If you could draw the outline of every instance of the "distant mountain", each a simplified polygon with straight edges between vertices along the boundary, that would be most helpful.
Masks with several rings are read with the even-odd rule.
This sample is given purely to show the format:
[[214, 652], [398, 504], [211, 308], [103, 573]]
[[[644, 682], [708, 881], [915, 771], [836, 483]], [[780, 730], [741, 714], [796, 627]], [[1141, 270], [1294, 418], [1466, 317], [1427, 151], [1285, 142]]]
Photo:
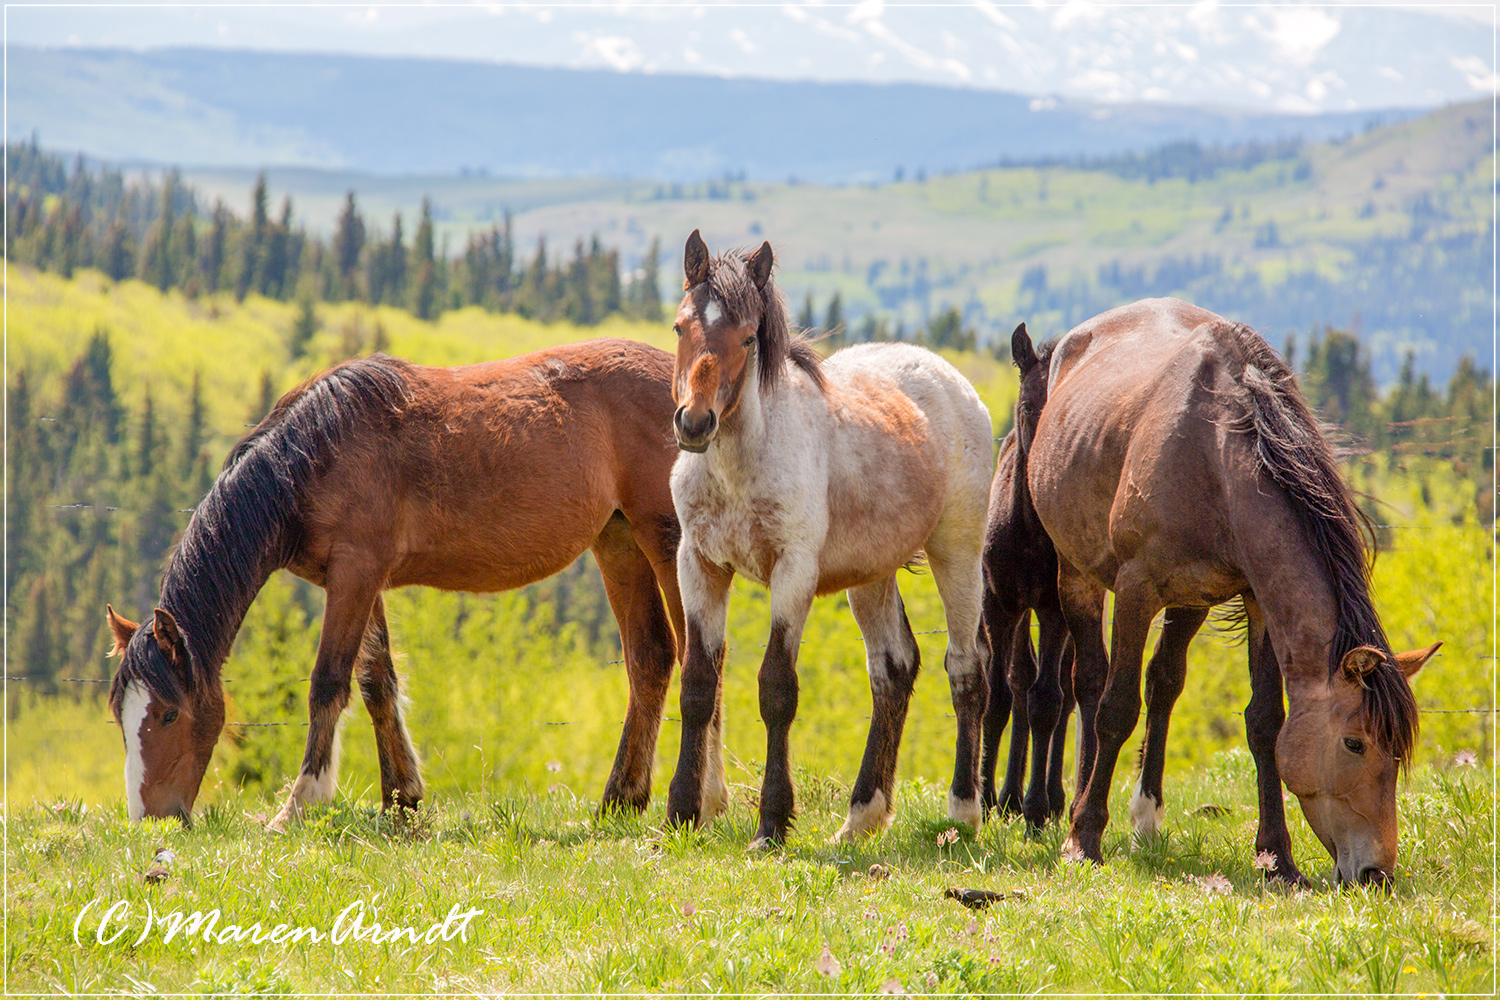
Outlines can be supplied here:
[[[539, 68], [454, 61], [192, 49], [140, 51], [12, 48], [8, 57], [8, 137], [38, 133], [47, 146], [119, 161], [223, 167], [269, 165], [356, 169], [380, 174], [484, 172], [507, 177], [604, 176], [690, 181], [741, 173], [757, 180], [866, 181], [969, 168], [999, 162], [1117, 153], [1189, 138], [1204, 144], [1296, 137], [1318, 140], [1360, 132], [1373, 118], [1369, 111], [1303, 115], [1238, 112], [1159, 104], [1110, 104], [913, 84], [814, 83]], [[1391, 110], [1379, 117], [1398, 121], [1412, 112]]]

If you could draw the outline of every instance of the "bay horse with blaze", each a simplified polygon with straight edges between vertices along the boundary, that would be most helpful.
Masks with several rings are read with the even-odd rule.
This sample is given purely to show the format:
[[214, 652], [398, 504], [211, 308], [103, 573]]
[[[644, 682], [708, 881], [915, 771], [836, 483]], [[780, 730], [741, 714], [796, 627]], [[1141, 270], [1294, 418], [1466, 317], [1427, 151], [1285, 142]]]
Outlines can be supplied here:
[[863, 637], [874, 705], [864, 758], [839, 838], [879, 832], [892, 822], [896, 758], [920, 655], [896, 583], [896, 572], [925, 555], [942, 599], [948, 624], [947, 669], [957, 721], [957, 760], [947, 808], [951, 818], [979, 826], [978, 755], [986, 692], [980, 634], [981, 552], [992, 459], [991, 419], [971, 385], [937, 354], [908, 344], [863, 345], [839, 351], [825, 361], [789, 330], [785, 301], [772, 280], [773, 252], [768, 242], [749, 255], [734, 251], [714, 259], [696, 230], [685, 248], [685, 292], [674, 321], [679, 340], [672, 392], [678, 405], [672, 423], [682, 453], [672, 473], [672, 491], [683, 533], [677, 559], [687, 627], [681, 690], [682, 744], [667, 803], [672, 823], [704, 823], [725, 805], [718, 707], [726, 642], [727, 600], [735, 572], [770, 588], [771, 632], [757, 681], [768, 746], [755, 847], [782, 843], [795, 814], [788, 736], [798, 703], [797, 657], [803, 627], [815, 596], [844, 589]]
[[337, 722], [356, 678], [375, 729], [384, 806], [414, 807], [424, 794], [419, 764], [405, 727], [381, 592], [414, 584], [481, 593], [515, 588], [549, 576], [592, 550], [619, 626], [631, 692], [623, 733], [602, 805], [643, 810], [648, 801], [654, 752], [682, 620], [675, 561], [678, 530], [668, 482], [676, 451], [670, 432], [672, 357], [632, 340], [596, 340], [456, 369], [425, 367], [382, 355], [345, 363], [292, 390], [234, 450], [187, 526], [162, 580], [160, 606], [142, 628], [107, 609], [121, 663], [112, 680], [109, 704], [126, 742], [126, 788], [130, 818], [176, 816], [187, 821], [225, 719], [221, 667], [252, 601], [273, 572], [283, 567], [326, 590], [319, 649], [308, 687], [309, 727], [301, 770], [271, 828], [280, 830], [309, 804], [331, 798], [337, 780]]

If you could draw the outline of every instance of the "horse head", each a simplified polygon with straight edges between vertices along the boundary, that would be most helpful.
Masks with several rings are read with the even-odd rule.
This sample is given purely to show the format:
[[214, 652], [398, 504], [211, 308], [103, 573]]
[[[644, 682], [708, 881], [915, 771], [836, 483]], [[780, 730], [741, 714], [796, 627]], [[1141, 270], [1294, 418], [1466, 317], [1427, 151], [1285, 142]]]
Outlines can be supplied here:
[[1046, 359], [1038, 355], [1034, 348], [1024, 321], [1014, 331], [1012, 337], [1012, 359], [1020, 373], [1020, 385], [1015, 414], [1015, 424], [1020, 448], [1023, 454], [1029, 452], [1038, 419], [1047, 400], [1048, 392], [1049, 364]]
[[224, 703], [221, 688], [196, 676], [188, 646], [173, 614], [157, 607], [150, 627], [144, 627], [119, 616], [107, 605], [107, 618], [114, 637], [114, 653], [123, 657], [111, 685], [110, 708], [121, 729], [126, 749], [125, 774], [129, 817], [133, 822], [148, 817], [176, 817], [186, 824], [224, 722]]
[[[678, 345], [672, 391], [677, 408], [672, 421], [677, 442], [684, 451], [704, 453], [725, 420], [735, 412], [752, 369], [757, 370], [760, 388], [767, 391], [780, 375], [785, 360], [793, 355], [805, 369], [809, 363], [792, 341], [783, 302], [771, 279], [774, 257], [769, 241], [750, 253], [733, 251], [714, 259], [696, 229], [686, 243], [684, 293], [674, 324]], [[805, 352], [816, 369], [816, 359], [810, 350]]]
[[1413, 676], [1442, 645], [1437, 643], [1425, 649], [1391, 655], [1371, 646], [1358, 646], [1344, 655], [1338, 669], [1326, 680], [1326, 689], [1296, 701], [1277, 738], [1276, 763], [1287, 788], [1297, 796], [1309, 825], [1334, 861], [1337, 880], [1343, 884], [1373, 884], [1390, 887], [1397, 856], [1396, 784], [1398, 771], [1411, 751], [1402, 736], [1390, 730], [1395, 706], [1384, 704], [1376, 672], [1398, 683]]

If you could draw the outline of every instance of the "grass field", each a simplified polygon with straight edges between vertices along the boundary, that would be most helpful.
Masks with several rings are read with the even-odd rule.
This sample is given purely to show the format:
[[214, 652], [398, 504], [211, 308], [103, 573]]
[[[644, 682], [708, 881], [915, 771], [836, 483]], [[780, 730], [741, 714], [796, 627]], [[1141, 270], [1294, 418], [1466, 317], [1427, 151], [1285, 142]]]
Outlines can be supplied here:
[[[830, 846], [847, 793], [838, 783], [803, 773], [801, 816], [790, 844], [780, 853], [745, 853], [754, 828], [754, 791], [737, 785], [731, 812], [700, 833], [662, 832], [659, 800], [643, 819], [598, 819], [590, 801], [561, 786], [532, 792], [486, 790], [444, 797], [412, 826], [396, 827], [364, 802], [338, 801], [288, 836], [267, 835], [256, 825], [269, 803], [235, 796], [221, 801], [188, 832], [166, 823], [127, 824], [121, 806], [86, 808], [67, 801], [10, 812], [8, 990], [129, 993], [364, 992], [895, 992], [957, 994], [984, 992], [1493, 993], [1492, 781], [1484, 769], [1446, 764], [1422, 769], [1403, 792], [1403, 853], [1394, 897], [1363, 890], [1286, 892], [1266, 887], [1251, 861], [1255, 808], [1249, 755], [1235, 749], [1174, 784], [1168, 834], [1134, 847], [1118, 830], [1106, 838], [1105, 867], [1058, 862], [1058, 829], [1028, 842], [1018, 822], [994, 822], [949, 842], [940, 786], [903, 783], [894, 829], [860, 846]], [[968, 911], [942, 895], [949, 885], [1007, 893], [987, 911]], [[1328, 863], [1298, 815], [1292, 824], [1300, 864], [1316, 876]], [[415, 927], [419, 936], [454, 911], [447, 941], [389, 940], [392, 928]], [[141, 878], [162, 846], [176, 855], [163, 882], [150, 886]], [[278, 924], [317, 929], [291, 944], [266, 940]], [[218, 912], [212, 940], [183, 920]]]

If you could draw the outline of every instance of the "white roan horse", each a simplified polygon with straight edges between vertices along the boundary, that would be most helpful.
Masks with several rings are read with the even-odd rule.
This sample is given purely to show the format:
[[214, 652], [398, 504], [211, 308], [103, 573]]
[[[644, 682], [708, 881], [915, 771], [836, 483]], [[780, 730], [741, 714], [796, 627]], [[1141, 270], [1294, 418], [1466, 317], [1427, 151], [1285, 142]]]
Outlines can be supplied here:
[[787, 737], [798, 704], [797, 653], [814, 596], [844, 589], [864, 639], [874, 705], [864, 758], [840, 838], [879, 832], [892, 822], [895, 764], [919, 656], [894, 575], [925, 556], [945, 606], [948, 629], [947, 670], [957, 722], [957, 753], [947, 812], [952, 819], [979, 826], [978, 757], [987, 692], [980, 644], [981, 556], [993, 460], [990, 416], [967, 379], [935, 353], [908, 344], [863, 345], [842, 350], [822, 363], [807, 342], [790, 335], [784, 300], [771, 279], [773, 252], [768, 242], [752, 254], [731, 252], [714, 260], [695, 229], [685, 249], [686, 292], [675, 319], [679, 342], [673, 386], [675, 435], [682, 450], [672, 472], [672, 493], [683, 533], [677, 556], [686, 620], [686, 649], [681, 688], [682, 744], [667, 804], [672, 823], [705, 823], [727, 805], [718, 704], [725, 650], [728, 593], [737, 571], [771, 589], [771, 631], [759, 677], [759, 703], [767, 731], [767, 754], [755, 847], [782, 843], [795, 813]]

